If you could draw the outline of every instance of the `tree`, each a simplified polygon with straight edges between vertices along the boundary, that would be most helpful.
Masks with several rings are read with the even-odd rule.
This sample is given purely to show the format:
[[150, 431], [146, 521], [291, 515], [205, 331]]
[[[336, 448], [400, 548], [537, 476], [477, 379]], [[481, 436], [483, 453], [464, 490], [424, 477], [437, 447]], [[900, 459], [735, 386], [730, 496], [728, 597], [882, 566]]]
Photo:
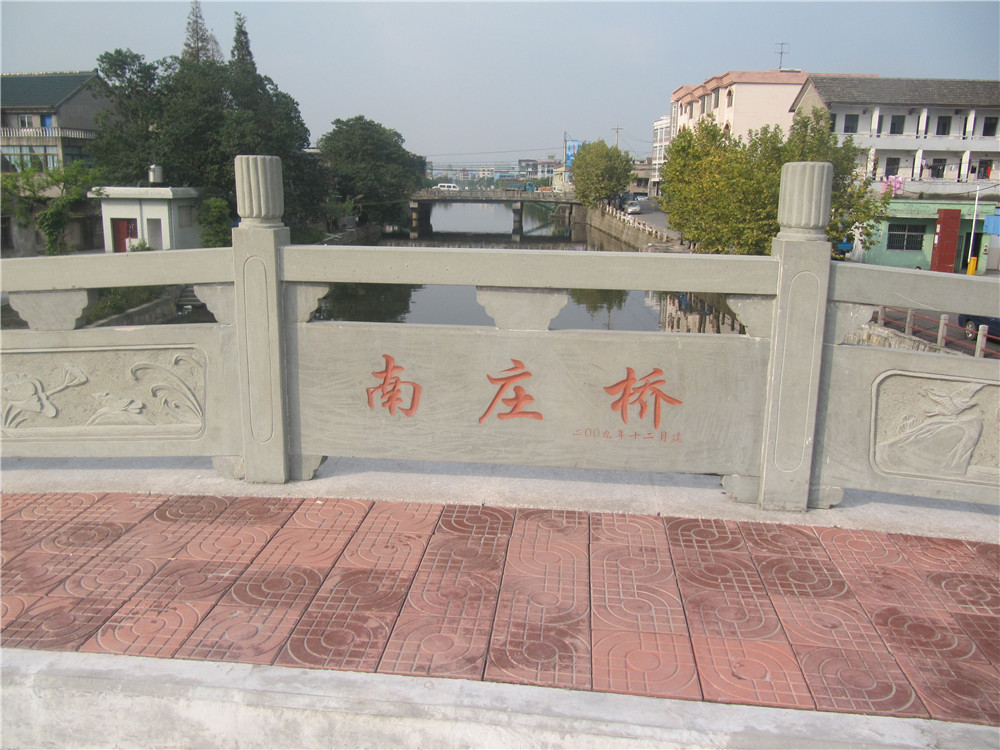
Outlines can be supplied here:
[[47, 255], [60, 255], [73, 251], [66, 244], [64, 234], [74, 211], [83, 205], [89, 191], [101, 182], [99, 173], [82, 161], [77, 161], [57, 169], [41, 172], [30, 170], [2, 174], [2, 202], [5, 212], [11, 212], [19, 226], [25, 227], [34, 223], [45, 237], [45, 251]]
[[181, 57], [185, 61], [197, 63], [222, 61], [222, 53], [218, 41], [206, 25], [203, 17], [199, 0], [192, 0], [187, 22], [185, 42]]
[[232, 216], [236, 215], [234, 160], [240, 154], [276, 155], [282, 159], [285, 191], [285, 219], [295, 235], [320, 217], [331, 184], [315, 156], [304, 153], [311, 140], [295, 100], [256, 70], [244, 16], [237, 14], [231, 60], [223, 62], [220, 55], [212, 54], [200, 14], [200, 6], [194, 2], [188, 24], [188, 39], [182, 55], [150, 63], [139, 54], [126, 49], [105, 53], [98, 58], [98, 70], [106, 85], [112, 109], [99, 119], [97, 136], [90, 143], [88, 152], [113, 184], [144, 184], [149, 164], [161, 164], [169, 184], [204, 187], [206, 198], [225, 198]]
[[404, 138], [397, 132], [362, 116], [349, 119], [338, 119], [333, 122], [334, 129], [322, 136], [318, 143], [321, 158], [333, 178], [337, 191], [343, 199], [353, 199], [363, 222], [395, 223], [403, 218], [409, 196], [422, 185], [427, 161], [403, 148]]
[[602, 140], [580, 145], [575, 157], [571, 169], [573, 183], [577, 197], [587, 206], [594, 207], [620, 193], [627, 188], [632, 176], [632, 160], [628, 152], [622, 152], [615, 146], [610, 147]]
[[700, 121], [693, 130], [683, 129], [669, 146], [661, 173], [662, 192], [661, 205], [668, 215], [670, 226], [679, 231], [696, 252], [751, 254], [769, 254], [771, 240], [779, 230], [777, 218], [781, 168], [789, 161], [828, 161], [834, 165], [832, 217], [826, 233], [831, 242], [839, 242], [853, 232], [866, 247], [872, 240], [875, 226], [885, 218], [889, 198], [874, 196], [869, 189], [872, 182], [858, 171], [859, 150], [850, 138], [838, 144], [836, 135], [831, 132], [826, 110], [814, 110], [811, 118], [797, 113], [786, 140], [779, 128], [766, 126], [748, 134], [746, 140], [732, 138], [709, 117]]

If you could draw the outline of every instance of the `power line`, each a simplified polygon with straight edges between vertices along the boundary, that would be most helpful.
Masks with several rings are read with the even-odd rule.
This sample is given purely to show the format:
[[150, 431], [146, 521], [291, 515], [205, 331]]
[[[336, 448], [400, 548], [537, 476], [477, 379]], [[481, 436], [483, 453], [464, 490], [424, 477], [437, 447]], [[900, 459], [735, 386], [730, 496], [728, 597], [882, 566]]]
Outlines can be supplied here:
[[529, 148], [512, 150], [496, 151], [470, 152], [460, 152], [450, 153], [430, 154], [424, 155], [426, 158], [452, 156], [470, 156], [500, 154], [509, 154], [541, 151], [557, 153], [561, 152], [561, 145], [556, 147], [538, 148]]

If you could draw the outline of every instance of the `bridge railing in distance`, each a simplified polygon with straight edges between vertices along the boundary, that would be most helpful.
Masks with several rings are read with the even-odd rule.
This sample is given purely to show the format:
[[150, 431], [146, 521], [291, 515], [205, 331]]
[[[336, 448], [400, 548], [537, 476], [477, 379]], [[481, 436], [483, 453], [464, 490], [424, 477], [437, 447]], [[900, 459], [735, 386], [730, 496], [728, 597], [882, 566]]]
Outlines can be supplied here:
[[[813, 163], [787, 164], [783, 170], [778, 234], [769, 257], [674, 254], [291, 245], [282, 216], [281, 165], [277, 157], [243, 156], [237, 158], [238, 225], [229, 248], [2, 260], [0, 283], [31, 328], [3, 332], [2, 453], [6, 456], [210, 456], [221, 473], [256, 483], [310, 478], [326, 456], [716, 474], [737, 500], [784, 511], [837, 503], [847, 487], [996, 504], [999, 385], [995, 361], [858, 346], [844, 343], [882, 304], [944, 309], [960, 298], [967, 314], [990, 315], [998, 295], [998, 279], [898, 270], [833, 262], [823, 232], [830, 210], [831, 165]], [[572, 289], [680, 291], [721, 295], [746, 329], [745, 336], [616, 331], [548, 330]], [[473, 285], [494, 326], [428, 325], [310, 320], [319, 300], [335, 283]], [[78, 329], [78, 322], [98, 286], [192, 284], [218, 323]]]

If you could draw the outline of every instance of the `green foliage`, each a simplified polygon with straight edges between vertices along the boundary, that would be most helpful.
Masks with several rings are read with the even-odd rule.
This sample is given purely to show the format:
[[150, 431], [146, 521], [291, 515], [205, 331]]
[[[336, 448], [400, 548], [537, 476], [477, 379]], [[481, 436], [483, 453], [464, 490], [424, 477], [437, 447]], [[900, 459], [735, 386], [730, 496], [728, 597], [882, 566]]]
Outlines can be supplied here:
[[139, 287], [126, 287], [104, 288], [98, 290], [98, 301], [88, 312], [86, 318], [87, 323], [92, 323], [123, 312], [159, 298], [167, 288], [163, 286], [141, 286]]
[[24, 228], [33, 222], [45, 237], [45, 250], [47, 255], [60, 255], [72, 251], [65, 243], [64, 233], [74, 210], [82, 206], [87, 194], [100, 180], [100, 173], [80, 160], [61, 168], [40, 172], [32, 170], [2, 174], [2, 202], [4, 210], [14, 216], [16, 222]]
[[593, 207], [624, 191], [628, 187], [632, 174], [632, 160], [628, 152], [622, 152], [615, 146], [610, 147], [602, 140], [581, 145], [577, 152], [572, 165], [572, 178], [576, 195], [586, 206]]
[[201, 202], [198, 214], [198, 222], [201, 227], [200, 238], [203, 247], [224, 247], [232, 245], [232, 222], [230, 215], [228, 202], [221, 198], [209, 198]]
[[218, 41], [206, 25], [202, 14], [200, 0], [192, 0], [186, 28], [186, 35], [182, 59], [196, 63], [221, 61], [222, 55]]
[[348, 120], [338, 119], [333, 122], [334, 129], [322, 136], [318, 143], [322, 161], [332, 177], [342, 199], [353, 201], [362, 222], [395, 223], [405, 220], [408, 196], [424, 184], [426, 160], [406, 150], [402, 136], [397, 132], [362, 116], [357, 116]]
[[668, 213], [670, 226], [680, 232], [696, 252], [749, 254], [769, 254], [771, 240], [779, 230], [777, 212], [782, 164], [794, 161], [827, 161], [834, 165], [832, 218], [826, 232], [831, 242], [839, 242], [851, 232], [867, 247], [872, 241], [874, 229], [886, 216], [889, 196], [874, 196], [869, 189], [872, 182], [858, 171], [859, 150], [850, 138], [841, 144], [830, 130], [827, 111], [816, 109], [810, 117], [797, 113], [786, 140], [779, 128], [766, 127], [749, 133], [746, 140], [734, 139], [710, 118], [701, 120], [694, 129], [681, 130], [668, 149], [661, 172], [662, 208]]
[[234, 157], [243, 154], [275, 155], [282, 159], [285, 194], [285, 222], [293, 229], [319, 219], [331, 184], [317, 158], [304, 152], [311, 141], [296, 101], [256, 70], [244, 17], [237, 13], [232, 58], [227, 62], [212, 51], [207, 28], [194, 33], [191, 24], [200, 18], [200, 7], [193, 3], [186, 46], [182, 55], [148, 63], [139, 53], [120, 49], [98, 56], [98, 69], [112, 108], [98, 117], [98, 131], [87, 150], [112, 184], [127, 185], [145, 184], [149, 164], [162, 165], [168, 184], [203, 187], [207, 197], [225, 198], [231, 215], [236, 216]]

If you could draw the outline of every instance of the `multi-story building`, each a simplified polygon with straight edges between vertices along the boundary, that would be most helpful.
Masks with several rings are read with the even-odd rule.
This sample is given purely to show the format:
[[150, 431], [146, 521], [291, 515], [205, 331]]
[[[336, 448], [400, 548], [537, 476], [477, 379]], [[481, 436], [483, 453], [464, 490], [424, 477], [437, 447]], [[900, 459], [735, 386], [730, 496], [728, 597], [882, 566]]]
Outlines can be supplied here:
[[108, 103], [89, 82], [100, 80], [96, 71], [25, 74], [3, 74], [2, 79], [0, 149], [2, 153], [2, 171], [9, 172], [32, 168], [41, 171], [50, 170], [83, 157], [85, 144], [95, 136], [95, 117], [98, 112], [108, 107]]
[[752, 130], [758, 130], [766, 125], [779, 127], [787, 133], [793, 118], [791, 106], [809, 75], [801, 71], [784, 69], [760, 72], [731, 71], [711, 78], [698, 85], [680, 87], [671, 94], [670, 135], [672, 139], [681, 129], [692, 128], [701, 119], [710, 116], [726, 131], [737, 137], [745, 136]]
[[670, 125], [671, 119], [668, 114], [656, 120], [653, 127], [652, 170], [649, 185], [649, 196], [659, 196], [660, 171], [664, 160], [666, 150], [671, 140]]
[[[990, 238], [983, 236], [982, 221], [1000, 198], [1000, 141], [997, 136], [1000, 119], [1000, 80], [917, 79], [813, 75], [805, 82], [790, 109], [807, 113], [817, 106], [829, 110], [834, 132], [843, 140], [849, 135], [864, 151], [862, 168], [895, 195], [890, 205], [890, 219], [883, 225], [875, 245], [863, 253], [856, 250], [852, 257], [873, 264], [963, 272], [976, 257], [978, 272], [999, 267], [1000, 259], [995, 251], [984, 252]], [[942, 211], [953, 215], [958, 235], [947, 259], [941, 260], [942, 247], [933, 245], [940, 222], [945, 220]]]

